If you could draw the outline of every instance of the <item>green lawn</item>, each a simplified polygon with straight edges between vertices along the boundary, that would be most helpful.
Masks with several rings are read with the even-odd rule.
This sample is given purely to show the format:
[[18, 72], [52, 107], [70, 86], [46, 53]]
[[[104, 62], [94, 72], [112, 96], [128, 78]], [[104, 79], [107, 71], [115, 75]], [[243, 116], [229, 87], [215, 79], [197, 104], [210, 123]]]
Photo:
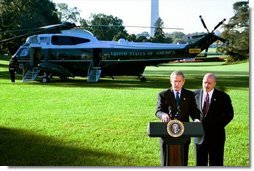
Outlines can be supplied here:
[[[159, 139], [147, 137], [147, 124], [152, 121], [158, 121], [154, 114], [158, 92], [169, 87], [169, 74], [174, 70], [182, 70], [186, 76], [186, 88], [193, 90], [200, 88], [203, 75], [207, 72], [214, 72], [218, 77], [218, 88], [226, 91], [231, 97], [235, 111], [235, 117], [226, 129], [227, 133], [227, 139], [225, 149], [225, 166], [250, 166], [250, 144], [249, 133], [250, 129], [249, 102], [249, 63], [230, 65], [224, 65], [220, 62], [198, 63], [177, 63], [169, 64], [158, 67], [148, 67], [144, 74], [148, 81], [142, 83], [134, 77], [116, 77], [114, 81], [109, 78], [103, 78], [97, 83], [87, 83], [85, 78], [72, 79], [67, 82], [56, 80], [47, 84], [36, 82], [22, 83], [20, 77], [14, 84], [10, 82], [7, 70], [8, 61], [1, 58], [0, 63], [0, 118], [0, 165], [19, 166], [37, 165], [42, 166], [160, 166], [160, 156]], [[193, 144], [191, 144], [189, 166], [195, 166]]]

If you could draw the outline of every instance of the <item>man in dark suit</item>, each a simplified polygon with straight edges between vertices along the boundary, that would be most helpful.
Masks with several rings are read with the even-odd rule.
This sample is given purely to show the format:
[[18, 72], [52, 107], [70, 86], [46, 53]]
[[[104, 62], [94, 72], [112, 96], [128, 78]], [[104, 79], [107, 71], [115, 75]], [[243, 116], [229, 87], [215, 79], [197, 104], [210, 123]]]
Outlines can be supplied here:
[[[187, 90], [183, 88], [185, 82], [185, 78], [183, 73], [180, 71], [173, 71], [170, 77], [171, 88], [163, 91], [159, 93], [157, 102], [157, 106], [155, 115], [163, 122], [169, 122], [172, 118], [176, 118], [181, 121], [184, 122], [189, 122], [189, 115], [196, 122], [198, 122], [200, 118], [200, 112], [197, 107], [195, 102], [194, 93], [191, 91]], [[167, 166], [169, 165], [168, 156], [168, 150], [167, 146], [165, 142], [167, 139], [163, 138], [165, 139], [161, 139], [161, 165], [163, 166]], [[188, 153], [190, 141], [190, 138], [184, 145], [184, 165], [187, 166], [188, 162]]]
[[196, 103], [198, 107], [202, 113], [200, 118], [204, 129], [204, 133], [205, 133], [203, 142], [200, 144], [196, 144], [196, 162], [197, 166], [208, 166], [208, 161], [210, 166], [223, 166], [224, 150], [225, 138], [226, 140], [225, 132], [225, 128], [228, 123], [233, 119], [234, 113], [233, 108], [231, 102], [230, 96], [223, 92], [215, 88], [216, 84], [216, 76], [211, 73], [207, 73], [203, 78], [202, 84], [203, 88], [195, 91], [195, 97]]
[[11, 82], [15, 83], [15, 78], [16, 68], [15, 70], [17, 63], [17, 58], [11, 58], [11, 59], [9, 63], [9, 72], [11, 80]]

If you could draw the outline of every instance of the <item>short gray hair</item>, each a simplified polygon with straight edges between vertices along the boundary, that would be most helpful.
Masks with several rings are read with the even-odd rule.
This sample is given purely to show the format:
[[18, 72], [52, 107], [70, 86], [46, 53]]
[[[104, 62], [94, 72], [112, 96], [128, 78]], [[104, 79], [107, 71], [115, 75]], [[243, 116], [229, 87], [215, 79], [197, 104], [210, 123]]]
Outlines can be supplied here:
[[178, 71], [173, 71], [170, 76], [170, 80], [173, 80], [173, 77], [177, 75], [178, 76], [182, 76], [184, 80], [185, 78], [185, 77], [183, 73], [184, 72]]

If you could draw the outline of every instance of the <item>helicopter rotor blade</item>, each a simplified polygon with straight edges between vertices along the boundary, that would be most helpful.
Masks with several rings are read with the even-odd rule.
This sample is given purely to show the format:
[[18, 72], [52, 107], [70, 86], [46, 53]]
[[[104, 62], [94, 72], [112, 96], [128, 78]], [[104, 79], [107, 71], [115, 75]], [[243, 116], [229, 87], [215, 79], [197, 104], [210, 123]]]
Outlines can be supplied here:
[[[158, 28], [153, 26], [152, 27], [150, 26], [151, 27], [147, 26], [124, 26], [127, 27], [140, 28]], [[162, 27], [162, 29], [167, 29], [180, 30], [185, 30], [183, 28], [179, 28], [167, 27]]]
[[20, 29], [16, 29], [4, 31], [2, 31], [0, 29], [1, 33], [0, 31], [1, 35], [3, 33], [14, 33], [21, 32], [36, 31], [34, 32], [41, 30], [49, 29], [59, 27], [63, 24], [56, 24], [54, 25], [49, 25], [36, 28], [28, 28]]
[[38, 28], [45, 29], [50, 29], [54, 28], [59, 27], [62, 25], [60, 24], [56, 24], [52, 25], [49, 25], [40, 27]]
[[2, 31], [0, 30], [1, 31], [0, 34], [5, 33], [14, 33], [21, 32], [34, 31], [40, 29], [38, 28], [28, 28], [24, 29], [17, 29]]
[[202, 35], [196, 35], [190, 36], [187, 38], [191, 39], [194, 39], [199, 38], [204, 36], [206, 34], [200, 34]]
[[199, 16], [202, 23], [204, 27], [207, 31], [209, 34], [209, 32], [208, 28], [207, 28], [205, 23], [201, 15]]
[[39, 29], [39, 30], [24, 34], [23, 34], [13, 37], [0, 41], [0, 44], [8, 42], [14, 40], [25, 37], [32, 36], [30, 35], [41, 33], [46, 31], [48, 30]]
[[229, 41], [221, 37], [219, 37], [217, 35], [218, 40], [219, 40], [224, 43], [228, 42]]
[[[116, 25], [112, 25], [108, 24], [110, 25], [89, 25], [89, 27], [125, 27], [140, 28], [155, 28], [157, 27], [145, 26], [137, 26], [129, 25], [131, 26]], [[166, 29], [179, 30], [185, 30], [183, 28], [179, 28], [175, 27], [176, 28], [170, 27], [162, 27], [162, 29]]]
[[58, 24], [43, 26], [39, 28], [44, 29], [49, 29], [47, 30], [55, 29], [59, 28], [63, 30], [66, 29], [71, 29], [77, 26], [76, 25], [75, 23], [67, 22], [63, 22], [59, 24]]
[[30, 34], [34, 34], [38, 32], [34, 32], [32, 33], [28, 33], [17, 36], [10, 38], [0, 41], [0, 44], [8, 42], [16, 39], [26, 37], [32, 35]]
[[35, 29], [31, 29], [30, 31], [32, 30], [34, 31], [24, 34], [23, 34], [10, 38], [0, 41], [0, 44], [4, 43], [17, 39], [29, 36], [35, 34], [37, 34], [49, 31], [57, 30], [60, 29], [58, 30], [70, 29], [75, 27], [77, 26], [73, 23], [68, 22], [64, 22], [60, 24], [57, 24], [45, 26], [40, 27]]
[[215, 26], [212, 32], [213, 32], [221, 25], [227, 20], [225, 18]]

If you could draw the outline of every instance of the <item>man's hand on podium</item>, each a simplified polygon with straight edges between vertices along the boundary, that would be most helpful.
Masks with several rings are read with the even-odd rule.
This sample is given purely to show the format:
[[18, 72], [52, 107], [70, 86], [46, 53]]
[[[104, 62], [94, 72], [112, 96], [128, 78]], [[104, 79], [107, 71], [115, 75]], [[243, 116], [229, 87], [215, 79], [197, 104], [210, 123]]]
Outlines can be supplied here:
[[164, 122], [169, 122], [170, 120], [170, 118], [168, 114], [164, 113], [161, 118], [161, 121]]

